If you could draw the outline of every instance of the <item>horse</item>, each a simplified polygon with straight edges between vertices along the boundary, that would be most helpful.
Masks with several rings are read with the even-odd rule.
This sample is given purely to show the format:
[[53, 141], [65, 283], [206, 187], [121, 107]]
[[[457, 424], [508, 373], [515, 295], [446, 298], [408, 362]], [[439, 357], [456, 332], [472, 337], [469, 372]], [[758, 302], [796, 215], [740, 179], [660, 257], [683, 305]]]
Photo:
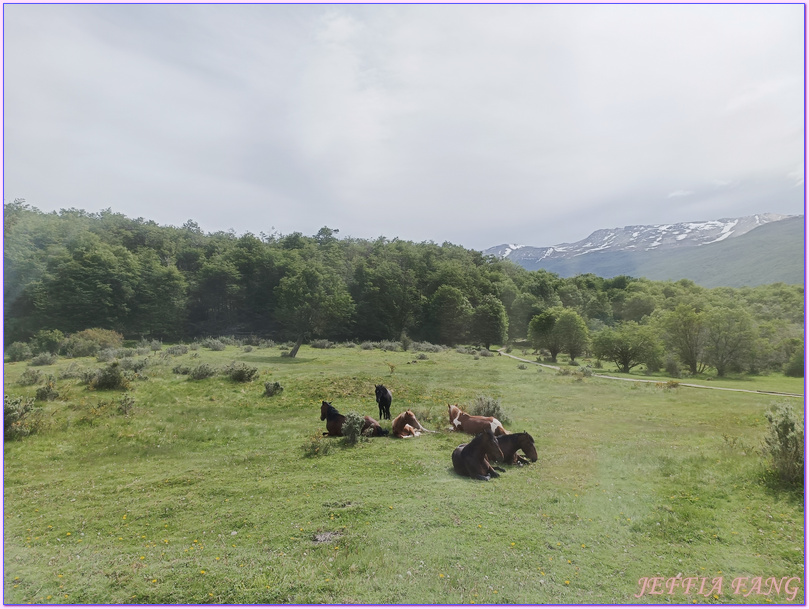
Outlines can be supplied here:
[[390, 408], [392, 400], [392, 393], [383, 385], [375, 385], [375, 394], [376, 402], [378, 403], [380, 419], [386, 419], [390, 420], [391, 417], [390, 412]]
[[394, 437], [403, 438], [414, 437], [419, 436], [421, 432], [435, 433], [422, 427], [411, 410], [407, 410], [396, 417], [392, 423], [392, 433]]
[[499, 436], [507, 434], [500, 421], [494, 417], [490, 417], [470, 415], [462, 410], [456, 405], [448, 405], [449, 419], [454, 431], [462, 431], [474, 435], [486, 429], [490, 429], [496, 436]]
[[[500, 435], [496, 439], [504, 457], [503, 462], [507, 464], [526, 464], [530, 462], [537, 462], [538, 456], [532, 436], [527, 432]], [[522, 450], [526, 457], [517, 454], [517, 450]]]
[[[326, 420], [327, 432], [322, 433], [325, 436], [343, 436], [342, 429], [345, 420], [345, 416], [340, 414], [329, 402], [322, 401], [321, 410], [321, 420]], [[381, 427], [377, 421], [368, 416], [364, 416], [364, 423], [362, 429], [362, 433], [366, 436], [366, 431], [371, 430], [367, 435], [376, 436], [386, 436], [389, 432]]]
[[[488, 429], [476, 435], [474, 439], [467, 444], [461, 444], [452, 453], [453, 468], [457, 474], [480, 480], [488, 481], [492, 477], [500, 476], [490, 464], [488, 458], [497, 461], [503, 461], [503, 454], [491, 429]], [[498, 468], [501, 472], [505, 470]]]

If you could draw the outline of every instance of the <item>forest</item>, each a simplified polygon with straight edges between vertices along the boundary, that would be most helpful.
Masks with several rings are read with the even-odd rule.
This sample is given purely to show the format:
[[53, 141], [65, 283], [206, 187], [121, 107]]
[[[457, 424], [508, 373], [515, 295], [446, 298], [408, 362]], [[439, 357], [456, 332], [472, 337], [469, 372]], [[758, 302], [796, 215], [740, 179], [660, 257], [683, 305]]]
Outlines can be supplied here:
[[778, 283], [750, 288], [703, 288], [689, 280], [655, 281], [625, 276], [602, 278], [591, 274], [565, 278], [544, 270], [533, 271], [451, 243], [413, 242], [381, 237], [374, 240], [339, 237], [339, 230], [324, 227], [314, 235], [219, 232], [205, 234], [192, 219], [180, 227], [164, 226], [143, 218], [132, 219], [109, 209], [95, 214], [74, 208], [46, 214], [18, 199], [4, 205], [4, 341], [6, 356], [56, 350], [63, 355], [84, 355], [70, 338], [92, 327], [114, 331], [131, 340], [179, 342], [222, 336], [295, 342], [296, 346], [308, 341], [423, 341], [445, 345], [472, 344], [487, 347], [521, 342], [554, 360], [563, 353], [573, 361], [583, 354], [616, 364], [625, 373], [642, 364], [649, 373], [664, 369], [671, 374], [784, 372], [803, 376], [804, 286]]

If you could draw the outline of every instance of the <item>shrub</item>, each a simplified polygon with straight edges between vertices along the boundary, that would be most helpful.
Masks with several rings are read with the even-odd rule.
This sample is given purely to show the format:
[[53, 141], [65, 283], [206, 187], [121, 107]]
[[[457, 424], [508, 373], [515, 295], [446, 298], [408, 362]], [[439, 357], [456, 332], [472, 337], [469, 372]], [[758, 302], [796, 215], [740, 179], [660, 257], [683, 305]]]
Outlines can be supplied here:
[[593, 376], [593, 372], [592, 368], [588, 365], [589, 366], [580, 366], [578, 370], [578, 372], [581, 376], [586, 377], [588, 378]]
[[792, 484], [802, 483], [804, 475], [804, 427], [802, 419], [795, 414], [791, 405], [783, 403], [777, 406], [774, 411], [768, 411], [765, 416], [770, 424], [764, 439], [765, 445], [765, 453], [771, 458], [773, 467], [778, 476], [785, 482]]
[[59, 351], [68, 358], [87, 357], [96, 356], [99, 350], [99, 345], [93, 341], [74, 336], [71, 336], [64, 341]]
[[163, 341], [157, 340], [152, 340], [149, 345], [149, 349], [154, 352], [156, 352], [161, 351], [163, 347], [162, 342]]
[[88, 385], [92, 390], [128, 390], [130, 387], [130, 380], [118, 362], [114, 362], [105, 368], [97, 371], [91, 375]]
[[33, 357], [30, 363], [31, 366], [38, 366], [51, 365], [55, 363], [59, 358], [53, 353], [49, 352], [43, 352]]
[[391, 341], [387, 340], [385, 341], [381, 341], [378, 346], [384, 351], [402, 351], [402, 344], [397, 341]]
[[334, 347], [334, 343], [326, 339], [318, 339], [311, 341], [310, 346], [316, 349], [329, 349]]
[[487, 349], [483, 349], [478, 352], [479, 356], [484, 357], [491, 357], [495, 354]]
[[681, 378], [682, 375], [679, 363], [673, 355], [668, 355], [664, 362], [664, 368], [667, 375], [676, 378]]
[[368, 341], [364, 341], [366, 342], [361, 343], [360, 348], [363, 350], [373, 350], [375, 347], [374, 343]]
[[137, 373], [141, 372], [149, 363], [149, 359], [136, 360], [132, 358], [125, 358], [120, 360], [120, 365], [124, 370], [128, 370]]
[[34, 399], [21, 397], [12, 398], [8, 395], [4, 395], [4, 440], [13, 440], [22, 438], [36, 432], [41, 427], [40, 409], [35, 406]]
[[310, 437], [306, 441], [301, 447], [305, 457], [314, 457], [322, 455], [326, 455], [332, 452], [333, 447], [331, 442], [325, 439], [322, 435], [318, 434]]
[[227, 348], [224, 342], [218, 339], [208, 338], [210, 339], [206, 339], [202, 342], [202, 346], [210, 349], [213, 351], [223, 351]]
[[232, 380], [236, 382], [250, 382], [258, 375], [258, 369], [242, 363], [237, 364], [233, 361], [223, 372]]
[[61, 331], [57, 330], [41, 330], [34, 335], [30, 343], [32, 350], [35, 354], [44, 353], [57, 353], [61, 344], [65, 337]]
[[56, 390], [55, 385], [55, 378], [51, 375], [44, 386], [40, 387], [36, 390], [35, 399], [38, 401], [52, 401], [59, 397], [59, 394]]
[[112, 361], [116, 359], [118, 355], [118, 350], [113, 348], [107, 348], [100, 350], [97, 354], [97, 361], [103, 363], [107, 363]]
[[184, 364], [177, 364], [172, 370], [173, 374], [190, 375], [191, 369], [188, 365]]
[[27, 343], [17, 341], [13, 343], [5, 350], [5, 354], [8, 358], [10, 362], [15, 362], [24, 361], [32, 357], [33, 353]]
[[418, 360], [423, 360], [421, 361], [427, 360], [429, 359], [427, 355], [424, 353], [419, 353], [416, 358]]
[[468, 412], [473, 415], [484, 416], [491, 416], [496, 418], [502, 422], [508, 422], [511, 418], [503, 411], [499, 400], [486, 396], [477, 396], [470, 404]]
[[169, 355], [176, 356], [184, 355], [188, 353], [189, 349], [188, 345], [181, 345], [177, 344], [179, 345], [174, 345], [167, 348], [166, 351]]
[[135, 404], [135, 400], [128, 394], [126, 394], [118, 400], [118, 411], [125, 416], [127, 416], [131, 413], [133, 409]]
[[271, 397], [275, 395], [279, 394], [283, 391], [283, 387], [277, 382], [271, 382], [267, 381], [265, 384], [265, 390], [263, 395], [266, 397]]
[[346, 442], [347, 443], [352, 445], [357, 443], [362, 436], [361, 432], [364, 424], [364, 417], [356, 412], [350, 411], [346, 413], [344, 422], [342, 428], [342, 432]]
[[22, 374], [18, 380], [18, 384], [25, 386], [33, 385], [39, 383], [42, 379], [42, 373], [40, 370], [32, 368], [27, 368]]
[[528, 367], [524, 364], [519, 364], [518, 367], [518, 369], [522, 370], [526, 370], [527, 368]]
[[254, 348], [253, 346], [248, 344], [249, 345], [245, 345], [242, 350], [246, 353], [252, 352]]
[[198, 365], [189, 371], [189, 377], [193, 380], [200, 380], [214, 376], [216, 373], [216, 369], [207, 363], [203, 363]]
[[71, 379], [82, 378], [84, 372], [76, 362], [72, 362], [68, 367], [59, 373], [59, 379]]

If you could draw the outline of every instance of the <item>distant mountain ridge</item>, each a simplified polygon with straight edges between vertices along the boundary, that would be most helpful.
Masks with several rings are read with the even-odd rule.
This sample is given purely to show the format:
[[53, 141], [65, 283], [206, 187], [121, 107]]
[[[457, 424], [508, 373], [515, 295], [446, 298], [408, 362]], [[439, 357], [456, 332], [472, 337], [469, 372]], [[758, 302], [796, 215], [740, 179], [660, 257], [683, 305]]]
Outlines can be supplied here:
[[545, 269], [565, 277], [586, 273], [609, 277], [623, 274], [655, 280], [675, 280], [686, 278], [706, 287], [756, 285], [779, 282], [794, 284], [804, 284], [804, 217], [773, 214], [760, 214], [746, 217], [660, 225], [649, 225], [597, 230], [581, 241], [544, 247], [501, 245], [487, 249], [483, 253], [511, 260], [529, 270]]

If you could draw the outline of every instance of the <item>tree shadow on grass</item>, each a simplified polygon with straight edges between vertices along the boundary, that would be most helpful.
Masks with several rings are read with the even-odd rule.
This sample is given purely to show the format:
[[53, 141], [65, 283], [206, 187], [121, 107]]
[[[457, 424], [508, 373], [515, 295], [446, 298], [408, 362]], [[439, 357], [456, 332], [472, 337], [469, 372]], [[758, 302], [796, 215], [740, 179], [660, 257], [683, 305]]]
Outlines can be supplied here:
[[804, 487], [801, 481], [793, 483], [786, 481], [772, 468], [768, 468], [761, 477], [764, 489], [767, 494], [776, 498], [784, 499], [793, 504], [802, 505], [804, 500]]
[[298, 357], [292, 358], [288, 357], [274, 356], [245, 355], [238, 359], [242, 361], [252, 362], [266, 364], [283, 364], [290, 365], [306, 363], [313, 361], [316, 358], [304, 358]]

